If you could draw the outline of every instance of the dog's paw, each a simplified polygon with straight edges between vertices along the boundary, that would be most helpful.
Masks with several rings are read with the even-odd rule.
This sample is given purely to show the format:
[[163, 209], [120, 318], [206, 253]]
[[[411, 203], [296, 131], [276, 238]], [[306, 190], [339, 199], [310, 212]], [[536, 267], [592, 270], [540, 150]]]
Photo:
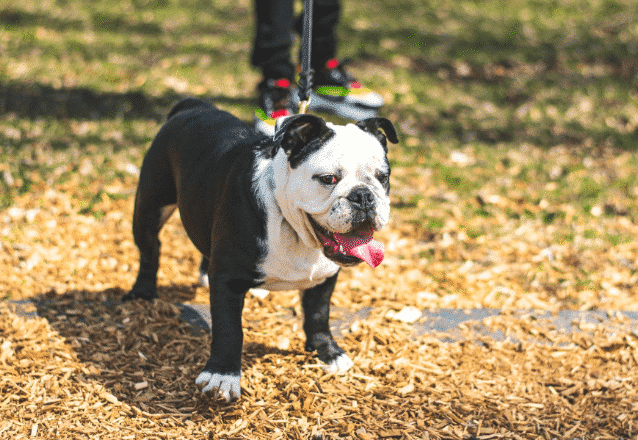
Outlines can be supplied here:
[[199, 286], [206, 287], [206, 288], [209, 287], [209, 278], [208, 273], [204, 272], [200, 272], [199, 275], [198, 282]]
[[148, 301], [152, 301], [154, 299], [158, 297], [156, 289], [146, 288], [136, 288], [134, 287], [131, 291], [122, 297], [122, 302], [129, 301], [137, 299], [143, 299]]
[[212, 391], [214, 396], [222, 397], [228, 402], [235, 400], [240, 398], [240, 374], [223, 374], [211, 372], [204, 370], [199, 375], [196, 380], [196, 385], [203, 385], [202, 393], [206, 393]]
[[329, 373], [343, 374], [351, 368], [355, 363], [345, 354], [340, 354], [338, 357], [328, 363], [324, 364], [323, 369]]

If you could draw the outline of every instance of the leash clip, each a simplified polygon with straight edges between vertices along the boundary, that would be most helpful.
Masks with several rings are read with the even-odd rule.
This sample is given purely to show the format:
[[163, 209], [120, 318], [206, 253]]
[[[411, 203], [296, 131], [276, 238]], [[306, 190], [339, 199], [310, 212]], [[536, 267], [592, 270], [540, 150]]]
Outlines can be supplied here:
[[304, 100], [300, 101], [299, 105], [298, 114], [305, 114], [307, 110], [311, 100], [310, 95], [307, 100]]

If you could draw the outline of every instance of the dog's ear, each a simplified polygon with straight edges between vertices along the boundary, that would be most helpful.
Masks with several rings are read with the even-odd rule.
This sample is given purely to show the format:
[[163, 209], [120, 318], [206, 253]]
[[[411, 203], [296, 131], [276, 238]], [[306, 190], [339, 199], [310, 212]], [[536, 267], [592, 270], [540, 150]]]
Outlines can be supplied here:
[[286, 153], [292, 168], [295, 168], [300, 162], [302, 157], [306, 156], [309, 148], [314, 150], [318, 142], [324, 142], [334, 133], [326, 124], [324, 120], [316, 116], [307, 114], [290, 116], [278, 125], [274, 140], [275, 148], [282, 148]]
[[[374, 117], [358, 121], [355, 125], [364, 131], [369, 133], [376, 137], [387, 152], [387, 144], [386, 137], [391, 143], [396, 144], [398, 143], [398, 139], [396, 131], [391, 121], [385, 118]], [[380, 131], [381, 128], [383, 132]]]

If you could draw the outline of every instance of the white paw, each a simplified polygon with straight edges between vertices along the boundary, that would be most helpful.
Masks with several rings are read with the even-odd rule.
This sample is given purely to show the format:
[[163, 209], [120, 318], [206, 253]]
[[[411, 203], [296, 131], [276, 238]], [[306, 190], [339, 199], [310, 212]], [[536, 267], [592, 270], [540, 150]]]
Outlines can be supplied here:
[[209, 287], [209, 278], [207, 273], [205, 272], [200, 272], [198, 280], [200, 286], [205, 287]]
[[342, 354], [334, 360], [327, 364], [323, 366], [324, 370], [330, 373], [344, 374], [347, 371], [354, 365], [353, 361], [345, 354]]
[[269, 291], [264, 289], [255, 288], [251, 288], [253, 289], [250, 289], [251, 294], [263, 300], [264, 299], [269, 295]]
[[239, 399], [241, 393], [240, 388], [240, 375], [213, 373], [204, 371], [196, 378], [196, 385], [204, 385], [202, 392], [206, 393], [212, 390], [214, 395], [224, 398], [228, 403], [232, 400]]

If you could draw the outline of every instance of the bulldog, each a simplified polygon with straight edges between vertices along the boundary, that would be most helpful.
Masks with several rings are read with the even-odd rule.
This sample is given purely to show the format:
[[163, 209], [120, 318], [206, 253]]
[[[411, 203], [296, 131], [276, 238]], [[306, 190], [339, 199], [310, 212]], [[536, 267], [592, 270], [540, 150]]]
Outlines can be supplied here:
[[343, 126], [328, 123], [313, 115], [290, 116], [277, 125], [274, 138], [258, 134], [238, 118], [203, 101], [189, 98], [174, 106], [143, 159], [134, 206], [133, 236], [140, 253], [139, 273], [132, 289], [122, 300], [157, 298], [156, 285], [160, 251], [159, 231], [177, 207], [189, 238], [203, 255], [200, 274], [209, 285], [213, 336], [210, 357], [196, 381], [203, 389], [229, 401], [240, 397], [241, 356], [243, 339], [241, 315], [247, 290], [258, 287], [269, 290], [301, 290], [307, 351], [316, 351], [328, 371], [342, 373], [354, 364], [335, 341], [329, 327], [330, 301], [340, 268], [364, 262], [374, 267], [381, 263], [384, 253], [382, 245], [372, 235], [387, 224], [390, 212], [389, 183], [390, 168], [387, 158], [387, 141], [398, 143], [397, 134], [391, 122], [384, 118], [372, 118]]

